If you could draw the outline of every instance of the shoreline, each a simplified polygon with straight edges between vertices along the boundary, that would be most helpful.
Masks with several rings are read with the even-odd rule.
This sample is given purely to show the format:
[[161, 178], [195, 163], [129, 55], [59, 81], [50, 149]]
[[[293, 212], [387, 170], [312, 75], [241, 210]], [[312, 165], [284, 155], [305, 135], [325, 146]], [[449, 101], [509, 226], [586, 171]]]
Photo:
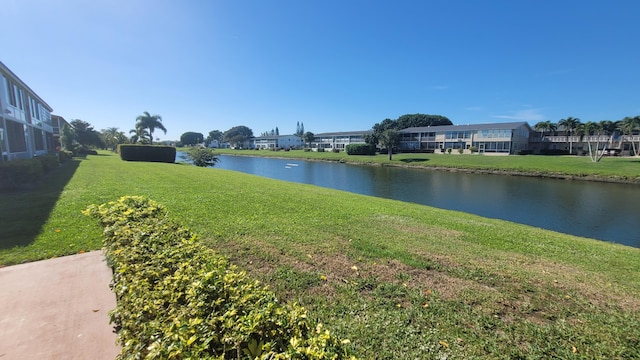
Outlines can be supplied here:
[[640, 185], [640, 178], [634, 179], [630, 179], [593, 175], [576, 175], [556, 173], [532, 172], [512, 170], [503, 170], [472, 168], [464, 168], [437, 166], [408, 165], [389, 163], [346, 161], [343, 159], [332, 160], [328, 159], [316, 159], [299, 157], [262, 156], [250, 154], [241, 154], [221, 153], [220, 155], [270, 158], [302, 160], [307, 161], [334, 162], [352, 165], [367, 166], [382, 166], [419, 169], [424, 170], [437, 171], [460, 172], [476, 174], [515, 176], [573, 181], [584, 181], [619, 184], [636, 185]]

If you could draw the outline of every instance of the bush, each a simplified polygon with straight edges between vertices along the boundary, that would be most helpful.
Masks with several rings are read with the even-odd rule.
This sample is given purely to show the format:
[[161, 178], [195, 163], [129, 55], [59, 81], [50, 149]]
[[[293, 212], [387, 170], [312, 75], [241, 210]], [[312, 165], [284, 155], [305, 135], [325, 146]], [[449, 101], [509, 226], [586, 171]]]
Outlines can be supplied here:
[[339, 153], [341, 150], [337, 148], [333, 148], [332, 151], [334, 153]]
[[99, 219], [104, 228], [104, 239], [107, 262], [113, 267], [113, 287], [117, 300], [116, 308], [110, 313], [111, 322], [116, 325], [121, 351], [120, 358], [237, 359], [342, 359], [350, 357], [347, 352], [348, 340], [341, 341], [322, 328], [322, 324], [312, 325], [304, 309], [297, 305], [282, 305], [266, 287], [248, 277], [224, 257], [203, 245], [193, 233], [170, 220], [164, 207], [143, 197], [129, 196], [106, 204], [89, 206], [83, 213]]
[[194, 165], [201, 167], [208, 167], [213, 166], [220, 160], [214, 153], [214, 149], [206, 148], [196, 147], [188, 150], [185, 155]]
[[569, 155], [569, 151], [568, 150], [558, 149], [544, 149], [542, 150], [541, 151], [541, 155]]
[[5, 190], [15, 189], [38, 180], [45, 172], [42, 162], [36, 158], [31, 159], [19, 159], [6, 162], [0, 165], [0, 189]]
[[59, 151], [58, 152], [58, 156], [60, 163], [63, 163], [73, 158], [73, 153], [70, 151], [65, 150], [61, 150]]
[[176, 155], [176, 148], [169, 146], [141, 145], [133, 144], [121, 144], [117, 147], [122, 160], [131, 161], [138, 161], [159, 162], [174, 163]]
[[325, 152], [325, 149], [323, 148], [317, 148], [317, 152]]
[[376, 147], [368, 144], [350, 144], [346, 146], [345, 150], [348, 155], [375, 155], [376, 153]]

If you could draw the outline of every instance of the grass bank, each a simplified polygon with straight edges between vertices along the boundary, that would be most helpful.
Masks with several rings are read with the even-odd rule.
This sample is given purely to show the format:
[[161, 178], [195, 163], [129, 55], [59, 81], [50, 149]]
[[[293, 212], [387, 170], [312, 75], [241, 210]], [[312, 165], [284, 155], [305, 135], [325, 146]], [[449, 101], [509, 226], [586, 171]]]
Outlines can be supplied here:
[[20, 243], [19, 247], [0, 250], [0, 263], [5, 265], [101, 248], [101, 228], [79, 212], [89, 205], [115, 200], [124, 195], [144, 195], [166, 206], [171, 217], [198, 233], [206, 244], [267, 284], [284, 300], [296, 301], [308, 308], [310, 314], [342, 338], [349, 338], [362, 358], [435, 358], [446, 355], [452, 358], [640, 358], [640, 249], [580, 238], [507, 222], [401, 202], [358, 195], [306, 185], [272, 180], [230, 171], [173, 164], [126, 162], [105, 153], [78, 161], [70, 176], [64, 168], [48, 179], [59, 190], [45, 211], [33, 206], [34, 199], [47, 196], [47, 187], [17, 194], [0, 194], [0, 212], [4, 224], [38, 218], [38, 233], [7, 232], [4, 226], [0, 231], [3, 246]]
[[588, 156], [542, 156], [538, 155], [516, 156], [465, 155], [443, 155], [410, 153], [394, 154], [390, 162], [387, 154], [371, 156], [351, 156], [343, 152], [338, 153], [326, 152], [305, 152], [301, 150], [283, 151], [215, 149], [220, 154], [292, 158], [312, 160], [331, 161], [388, 166], [408, 166], [448, 170], [496, 173], [600, 181], [635, 183], [640, 184], [640, 158], [630, 157], [606, 157], [597, 163], [593, 163]]

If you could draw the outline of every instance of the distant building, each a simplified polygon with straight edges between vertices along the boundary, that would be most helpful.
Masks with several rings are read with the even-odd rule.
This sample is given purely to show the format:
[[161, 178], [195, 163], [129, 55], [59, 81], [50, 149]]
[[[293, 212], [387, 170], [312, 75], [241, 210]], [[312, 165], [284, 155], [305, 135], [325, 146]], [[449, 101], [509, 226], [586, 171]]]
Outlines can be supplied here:
[[301, 137], [294, 135], [272, 135], [270, 136], [261, 136], [253, 138], [252, 147], [258, 149], [301, 149], [304, 143]]
[[69, 124], [63, 117], [56, 115], [51, 115], [53, 133], [54, 149], [62, 149], [61, 137], [62, 129], [65, 125], [69, 126]]
[[455, 152], [471, 153], [472, 148], [479, 153], [508, 155], [530, 150], [530, 137], [534, 132], [527, 122], [512, 122], [510, 123], [499, 123], [464, 125], [452, 125], [408, 128], [399, 131], [401, 136], [400, 151], [408, 151], [442, 153]]
[[11, 160], [23, 158], [29, 158], [55, 150], [56, 144], [54, 138], [51, 114], [53, 109], [31, 89], [23, 81], [0, 61], [0, 144], [3, 160]]
[[331, 151], [335, 149], [341, 151], [345, 150], [346, 145], [353, 144], [360, 144], [365, 143], [364, 137], [373, 133], [372, 129], [364, 131], [337, 132], [325, 133], [320, 133], [315, 135], [314, 140], [311, 144], [312, 150], [324, 149], [324, 151]]

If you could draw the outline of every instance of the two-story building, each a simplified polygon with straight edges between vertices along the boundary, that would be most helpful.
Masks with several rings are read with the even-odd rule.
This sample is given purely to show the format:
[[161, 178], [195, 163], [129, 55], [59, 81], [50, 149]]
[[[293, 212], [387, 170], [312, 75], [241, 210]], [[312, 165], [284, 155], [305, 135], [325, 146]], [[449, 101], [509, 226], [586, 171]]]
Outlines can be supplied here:
[[52, 108], [4, 64], [0, 61], [0, 146], [3, 160], [11, 160], [23, 158], [29, 158], [56, 150], [51, 117]]
[[364, 136], [372, 134], [373, 130], [368, 130], [366, 131], [334, 132], [330, 133], [323, 133], [315, 134], [314, 140], [311, 145], [312, 150], [324, 149], [324, 151], [331, 151], [335, 149], [340, 151], [344, 151], [346, 146], [350, 144], [360, 144], [365, 143]]
[[264, 136], [254, 137], [252, 140], [252, 147], [258, 149], [300, 149], [304, 144], [304, 142], [300, 136], [294, 135], [272, 135], [270, 136]]
[[412, 151], [442, 153], [448, 153], [449, 149], [456, 152], [470, 153], [473, 147], [479, 153], [508, 155], [530, 150], [529, 139], [533, 131], [527, 122], [511, 122], [509, 123], [499, 123], [464, 125], [451, 125], [407, 128], [399, 131], [401, 136], [400, 151]]

